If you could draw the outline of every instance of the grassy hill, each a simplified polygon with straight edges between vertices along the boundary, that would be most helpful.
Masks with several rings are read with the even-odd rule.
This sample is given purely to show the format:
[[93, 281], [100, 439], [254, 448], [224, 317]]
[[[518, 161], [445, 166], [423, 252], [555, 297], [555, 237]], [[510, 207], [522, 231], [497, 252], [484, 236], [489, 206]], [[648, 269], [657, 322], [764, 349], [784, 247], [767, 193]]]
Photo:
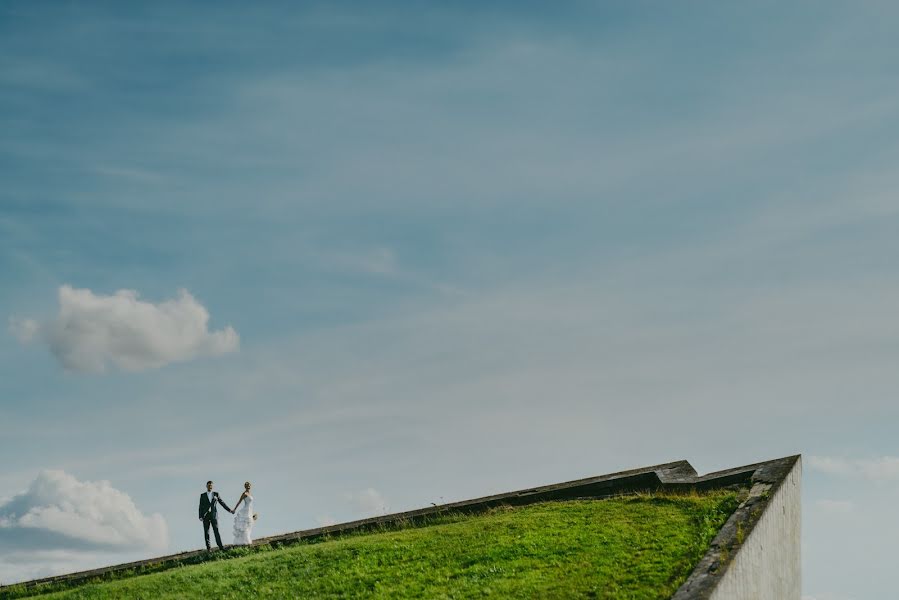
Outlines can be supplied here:
[[291, 598], [490, 598], [603, 598], [668, 599], [689, 574], [738, 503], [736, 492], [720, 491], [705, 494], [673, 495], [643, 495], [596, 500], [547, 502], [514, 508], [500, 508], [478, 515], [444, 515], [421, 525], [353, 534], [274, 549], [263, 546], [215, 552], [202, 564], [177, 566], [149, 574], [118, 573], [105, 580], [74, 585], [61, 583], [35, 588], [6, 588], [0, 595], [11, 598], [39, 594], [44, 598], [245, 598], [258, 597]]

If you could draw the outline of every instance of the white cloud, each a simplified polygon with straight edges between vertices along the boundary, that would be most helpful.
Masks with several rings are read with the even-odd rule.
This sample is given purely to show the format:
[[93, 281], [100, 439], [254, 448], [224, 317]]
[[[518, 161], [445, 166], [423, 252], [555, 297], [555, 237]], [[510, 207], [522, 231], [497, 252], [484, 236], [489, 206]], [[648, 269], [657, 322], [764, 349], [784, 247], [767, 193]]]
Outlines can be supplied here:
[[208, 331], [209, 312], [188, 291], [180, 290], [177, 298], [155, 304], [138, 299], [137, 291], [120, 290], [111, 295], [94, 294], [90, 289], [76, 289], [66, 285], [59, 288], [59, 313], [55, 319], [41, 323], [30, 320], [10, 319], [10, 331], [23, 342], [37, 338], [46, 343], [55, 357], [68, 370], [84, 372], [104, 372], [109, 364], [126, 371], [138, 371], [160, 367], [172, 362], [184, 361], [203, 356], [213, 356], [235, 351], [239, 348], [239, 336], [231, 326], [218, 331]]
[[20, 550], [38, 551], [66, 549], [80, 550], [127, 549], [142, 548], [152, 550], [162, 550], [168, 546], [168, 532], [165, 520], [158, 514], [146, 516], [139, 510], [128, 495], [114, 488], [106, 481], [82, 482], [61, 470], [46, 470], [39, 473], [27, 490], [11, 498], [0, 507], [0, 551], [8, 546]]
[[849, 459], [837, 457], [810, 456], [807, 460], [809, 467], [814, 470], [827, 474], [846, 477], [862, 477], [873, 481], [880, 482], [899, 480], [899, 457], [891, 456], [886, 456], [863, 459]]
[[388, 510], [386, 501], [382, 494], [373, 488], [365, 488], [367, 489], [355, 493], [347, 494], [347, 498], [352, 505], [355, 512], [362, 516], [372, 516], [386, 514]]

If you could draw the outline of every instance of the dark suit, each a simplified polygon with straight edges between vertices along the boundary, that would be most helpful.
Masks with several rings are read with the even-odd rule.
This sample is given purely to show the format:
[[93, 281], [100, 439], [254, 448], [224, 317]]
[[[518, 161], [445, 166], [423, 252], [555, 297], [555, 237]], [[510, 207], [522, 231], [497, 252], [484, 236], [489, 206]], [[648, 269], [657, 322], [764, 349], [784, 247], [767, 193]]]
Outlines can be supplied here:
[[206, 492], [203, 492], [200, 497], [199, 508], [199, 518], [203, 520], [205, 542], [207, 550], [210, 550], [209, 528], [211, 524], [218, 548], [224, 550], [221, 540], [218, 528], [217, 519], [217, 504], [221, 504], [225, 509], [231, 512], [231, 510], [220, 498], [217, 492], [212, 492], [212, 502], [210, 502]]

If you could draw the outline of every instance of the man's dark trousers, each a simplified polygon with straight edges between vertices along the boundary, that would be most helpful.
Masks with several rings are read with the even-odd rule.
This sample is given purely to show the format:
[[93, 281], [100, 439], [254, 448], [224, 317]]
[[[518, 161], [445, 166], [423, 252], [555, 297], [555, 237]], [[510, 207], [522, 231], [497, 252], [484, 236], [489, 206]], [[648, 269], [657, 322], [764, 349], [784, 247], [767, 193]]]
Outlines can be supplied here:
[[217, 518], [207, 515], [203, 520], [205, 542], [207, 550], [211, 550], [209, 532], [210, 525], [211, 525], [214, 533], [215, 540], [220, 550], [224, 550], [220, 536], [217, 523]]

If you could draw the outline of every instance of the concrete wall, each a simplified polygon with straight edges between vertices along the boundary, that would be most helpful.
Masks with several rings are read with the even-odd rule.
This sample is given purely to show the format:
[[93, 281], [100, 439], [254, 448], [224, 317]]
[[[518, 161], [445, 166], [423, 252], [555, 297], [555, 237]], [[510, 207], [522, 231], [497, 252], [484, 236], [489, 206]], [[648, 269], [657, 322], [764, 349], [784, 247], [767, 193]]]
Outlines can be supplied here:
[[801, 539], [801, 461], [797, 460], [794, 466], [770, 500], [767, 508], [752, 531], [746, 538], [711, 595], [710, 600], [801, 600], [801, 588], [800, 543]]

